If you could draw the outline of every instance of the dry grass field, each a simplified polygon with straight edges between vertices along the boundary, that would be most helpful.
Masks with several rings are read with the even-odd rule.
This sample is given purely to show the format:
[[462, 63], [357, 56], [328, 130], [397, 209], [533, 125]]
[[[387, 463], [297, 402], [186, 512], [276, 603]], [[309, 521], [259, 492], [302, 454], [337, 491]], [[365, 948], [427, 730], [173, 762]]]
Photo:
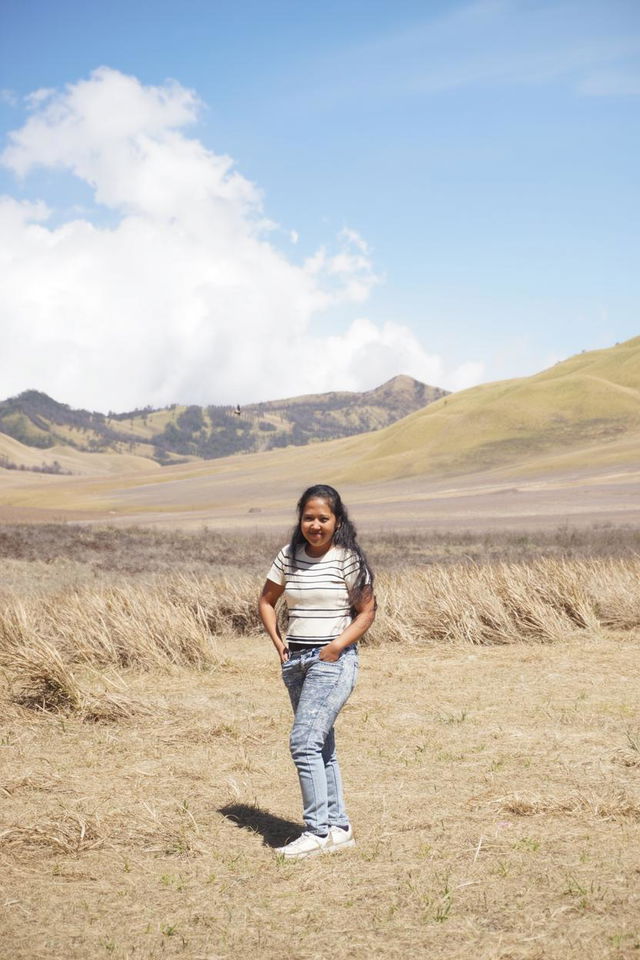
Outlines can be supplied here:
[[272, 851], [300, 828], [298, 785], [287, 748], [290, 711], [270, 642], [259, 634], [254, 602], [267, 561], [282, 538], [54, 527], [3, 528], [0, 540], [0, 915], [2, 960], [205, 958], [422, 958], [456, 960], [617, 960], [640, 957], [640, 613], [638, 532], [606, 530], [420, 537], [392, 535], [364, 541], [378, 572], [379, 617], [361, 651], [360, 684], [339, 719], [338, 740], [357, 848], [308, 861], [284, 863]]

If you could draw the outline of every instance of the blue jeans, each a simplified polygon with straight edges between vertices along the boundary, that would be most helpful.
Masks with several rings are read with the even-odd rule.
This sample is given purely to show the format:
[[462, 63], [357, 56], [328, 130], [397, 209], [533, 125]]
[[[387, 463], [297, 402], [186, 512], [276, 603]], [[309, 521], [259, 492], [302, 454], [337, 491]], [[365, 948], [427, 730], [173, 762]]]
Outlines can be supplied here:
[[336, 718], [355, 686], [358, 669], [358, 658], [356, 646], [346, 647], [336, 662], [319, 660], [320, 647], [294, 653], [282, 666], [283, 679], [289, 693], [295, 716], [290, 738], [291, 755], [298, 771], [303, 801], [303, 818], [308, 832], [324, 835], [331, 826], [347, 827], [349, 823], [344, 804], [341, 776], [336, 755], [334, 725]]

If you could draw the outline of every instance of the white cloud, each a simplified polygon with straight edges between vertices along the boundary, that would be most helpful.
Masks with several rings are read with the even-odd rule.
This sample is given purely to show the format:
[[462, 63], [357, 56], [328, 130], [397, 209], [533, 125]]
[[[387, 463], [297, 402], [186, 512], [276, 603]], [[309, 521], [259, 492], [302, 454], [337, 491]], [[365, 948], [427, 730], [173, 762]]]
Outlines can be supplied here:
[[474, 386], [483, 381], [484, 373], [484, 364], [479, 362], [470, 361], [462, 364], [454, 371], [449, 381], [450, 389], [454, 391], [461, 390]]
[[39, 88], [26, 96], [25, 101], [29, 109], [36, 109], [55, 94], [55, 89], [51, 88]]
[[61, 92], [39, 91], [29, 98], [30, 115], [23, 126], [12, 133], [1, 160], [21, 178], [40, 166], [68, 171], [92, 188], [96, 202], [109, 212], [112, 226], [84, 216], [49, 226], [50, 212], [43, 203], [22, 203], [6, 196], [0, 204], [0, 309], [3, 322], [0, 379], [5, 396], [29, 387], [43, 389], [65, 402], [103, 410], [172, 402], [244, 402], [318, 390], [370, 387], [401, 371], [439, 385], [463, 376], [466, 366], [447, 375], [439, 358], [430, 356], [408, 329], [396, 324], [377, 325], [358, 319], [340, 336], [312, 336], [313, 321], [335, 305], [364, 302], [377, 281], [366, 242], [355, 231], [345, 228], [332, 248], [324, 247], [300, 266], [291, 261], [267, 239], [275, 226], [263, 216], [260, 190], [235, 170], [231, 158], [214, 153], [182, 130], [197, 120], [200, 104], [195, 94], [176, 83], [152, 87], [104, 67]]
[[[322, 346], [328, 367], [329, 384], [324, 389], [354, 389], [372, 388], [400, 373], [407, 374], [432, 385], [447, 385], [453, 390], [480, 382], [483, 370], [482, 364], [465, 364], [453, 371], [447, 371], [441, 357], [427, 353], [416, 337], [408, 327], [393, 323], [386, 323], [378, 326], [363, 317], [354, 322], [344, 336], [329, 336]], [[312, 379], [313, 389], [322, 389]], [[473, 372], [478, 375], [473, 379]]]
[[356, 231], [345, 226], [339, 233], [340, 238], [348, 242], [364, 254], [370, 253], [368, 245], [362, 236]]

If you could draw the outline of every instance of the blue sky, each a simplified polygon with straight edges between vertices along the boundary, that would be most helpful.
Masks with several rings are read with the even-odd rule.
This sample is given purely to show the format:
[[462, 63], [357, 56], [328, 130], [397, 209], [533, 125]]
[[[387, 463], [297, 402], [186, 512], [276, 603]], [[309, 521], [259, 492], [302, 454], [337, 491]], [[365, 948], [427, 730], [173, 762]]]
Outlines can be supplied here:
[[[442, 2], [202, 2], [112, 2], [93, 6], [71, 0], [4, 0], [0, 77], [2, 141], [5, 150], [0, 191], [18, 203], [43, 201], [49, 211], [8, 223], [22, 235], [0, 319], [15, 346], [0, 367], [1, 395], [31, 386], [49, 390], [64, 401], [117, 409], [140, 402], [261, 400], [309, 389], [363, 388], [400, 371], [452, 388], [534, 372], [565, 356], [639, 334], [638, 152], [640, 95], [640, 5], [633, 0]], [[157, 125], [118, 133], [129, 144], [155, 137], [167, 182], [176, 187], [175, 217], [113, 185], [121, 147], [91, 131], [110, 120], [120, 75], [135, 79], [142, 111], [174, 89], [193, 91], [194, 99]], [[196, 209], [184, 214], [183, 178], [171, 130], [233, 163], [206, 202], [211, 215], [206, 228], [195, 227]], [[118, 251], [134, 229], [147, 240], [145, 260], [129, 273]], [[64, 151], [59, 143], [71, 130], [59, 117], [80, 110], [83, 135]], [[224, 185], [235, 171], [254, 191], [249, 207]], [[183, 259], [202, 264], [178, 284], [170, 265]], [[224, 201], [224, 229], [211, 228]], [[27, 105], [24, 98], [38, 90], [50, 91]], [[193, 235], [189, 248], [178, 245], [184, 234]], [[91, 292], [101, 289], [102, 313]], [[192, 305], [181, 315], [180, 295]]]

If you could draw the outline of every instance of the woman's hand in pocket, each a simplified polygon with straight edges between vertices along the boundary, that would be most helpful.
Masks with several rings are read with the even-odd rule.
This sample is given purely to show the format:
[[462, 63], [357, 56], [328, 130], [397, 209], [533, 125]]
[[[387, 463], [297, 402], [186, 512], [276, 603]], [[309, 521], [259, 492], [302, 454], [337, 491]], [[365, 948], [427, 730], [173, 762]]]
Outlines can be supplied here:
[[340, 657], [342, 651], [332, 642], [320, 648], [319, 659], [326, 662], [336, 662]]

